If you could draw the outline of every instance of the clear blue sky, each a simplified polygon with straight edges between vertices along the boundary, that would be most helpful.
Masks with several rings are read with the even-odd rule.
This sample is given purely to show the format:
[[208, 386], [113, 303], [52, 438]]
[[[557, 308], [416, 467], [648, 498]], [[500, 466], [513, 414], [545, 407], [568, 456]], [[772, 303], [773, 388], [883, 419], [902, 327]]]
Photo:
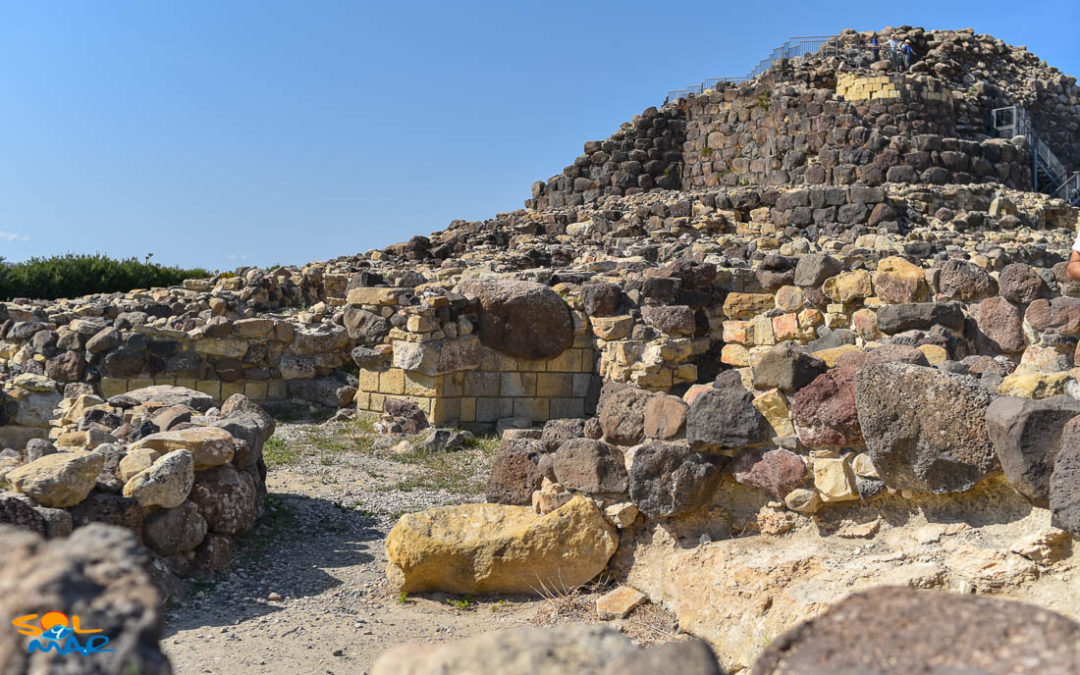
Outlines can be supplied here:
[[358, 2], [242, 0], [0, 0], [0, 255], [12, 260], [68, 252], [98, 252], [127, 257], [153, 252], [160, 263], [227, 269], [246, 264], [301, 263], [359, 252], [445, 227], [453, 218], [480, 219], [521, 206], [534, 180], [556, 174], [578, 154], [585, 140], [604, 138], [635, 113], [662, 100], [666, 91], [714, 76], [743, 74], [786, 37], [907, 24], [941, 28], [969, 27], [1027, 47], [1068, 74], [1080, 75], [1079, 14], [1076, 0], [1050, 2], [664, 2], [614, 1]]

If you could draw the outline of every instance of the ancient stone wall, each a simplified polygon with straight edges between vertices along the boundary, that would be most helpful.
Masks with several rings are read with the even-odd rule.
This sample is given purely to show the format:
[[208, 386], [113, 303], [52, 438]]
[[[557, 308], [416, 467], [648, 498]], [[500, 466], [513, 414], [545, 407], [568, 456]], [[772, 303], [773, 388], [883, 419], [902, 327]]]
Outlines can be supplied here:
[[635, 194], [655, 188], [678, 189], [685, 120], [678, 108], [665, 106], [661, 111], [651, 106], [606, 140], [585, 142], [584, 153], [559, 175], [534, 183], [529, 208], [540, 208], [574, 206], [593, 201], [602, 196]]

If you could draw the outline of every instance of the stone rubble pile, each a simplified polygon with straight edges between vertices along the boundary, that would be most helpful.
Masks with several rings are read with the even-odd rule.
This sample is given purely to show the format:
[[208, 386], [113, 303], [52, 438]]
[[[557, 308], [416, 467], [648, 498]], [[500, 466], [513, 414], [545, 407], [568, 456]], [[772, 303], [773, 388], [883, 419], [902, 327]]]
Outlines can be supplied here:
[[[241, 394], [235, 394], [217, 409], [208, 395], [180, 387], [159, 386], [136, 390], [104, 400], [90, 393], [74, 398], [50, 397], [59, 414], [50, 422], [51, 440], [31, 439], [23, 450], [4, 449], [0, 457], [0, 520], [54, 539], [96, 522], [125, 528], [157, 555], [170, 571], [180, 575], [220, 570], [230, 563], [233, 539], [250, 531], [264, 510], [266, 468], [261, 449], [276, 427], [272, 417]], [[50, 386], [45, 377], [23, 374], [16, 379], [25, 390]]]

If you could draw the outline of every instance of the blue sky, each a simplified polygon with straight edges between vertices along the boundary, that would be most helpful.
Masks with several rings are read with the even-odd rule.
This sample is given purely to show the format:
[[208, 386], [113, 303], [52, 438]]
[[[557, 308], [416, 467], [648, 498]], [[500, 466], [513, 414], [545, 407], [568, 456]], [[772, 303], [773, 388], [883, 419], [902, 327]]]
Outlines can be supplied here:
[[942, 28], [969, 27], [1027, 47], [1064, 72], [1080, 76], [1079, 3], [933, 2], [588, 2], [332, 2], [109, 0], [0, 0], [0, 255], [10, 260], [69, 252], [101, 252], [120, 257], [154, 254], [161, 263], [229, 269], [242, 265], [296, 264], [359, 252], [443, 228], [454, 218], [478, 219], [521, 207], [533, 181], [557, 173], [580, 153], [583, 141], [604, 138], [636, 113], [663, 100], [665, 91], [715, 76], [743, 74], [786, 37], [908, 24]]

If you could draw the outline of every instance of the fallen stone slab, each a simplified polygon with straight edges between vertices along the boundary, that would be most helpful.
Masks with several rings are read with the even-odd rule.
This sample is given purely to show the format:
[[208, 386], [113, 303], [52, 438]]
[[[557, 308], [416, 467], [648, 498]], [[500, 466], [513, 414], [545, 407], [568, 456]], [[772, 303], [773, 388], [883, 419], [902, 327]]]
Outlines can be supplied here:
[[548, 515], [538, 516], [531, 508], [492, 504], [470, 504], [434, 508], [402, 517], [387, 536], [386, 545], [388, 558], [387, 575], [393, 587], [405, 592], [441, 591], [461, 594], [566, 592], [587, 583], [603, 570], [618, 544], [618, 534], [592, 501], [583, 497], [577, 497]]

